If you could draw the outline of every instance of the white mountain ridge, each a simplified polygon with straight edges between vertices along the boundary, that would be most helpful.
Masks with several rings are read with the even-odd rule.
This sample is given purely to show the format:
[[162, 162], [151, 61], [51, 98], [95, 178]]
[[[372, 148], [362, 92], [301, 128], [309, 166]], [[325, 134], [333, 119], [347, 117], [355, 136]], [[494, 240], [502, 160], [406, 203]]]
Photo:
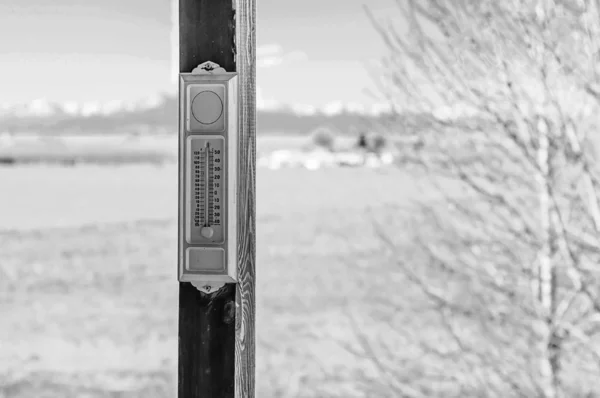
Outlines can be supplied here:
[[86, 116], [109, 115], [118, 113], [148, 110], [162, 105], [168, 98], [163, 95], [157, 95], [135, 101], [117, 100], [102, 102], [79, 102], [73, 101], [55, 102], [42, 98], [36, 99], [29, 102], [19, 103], [10, 103], [0, 104], [0, 117], [47, 117], [57, 115], [64, 115], [86, 117]]
[[[10, 103], [0, 104], [0, 118], [10, 118], [66, 116], [77, 117], [104, 116], [121, 113], [130, 113], [153, 109], [159, 107], [173, 97], [167, 94], [159, 94], [134, 101], [117, 100], [102, 102], [78, 102], [74, 101], [56, 102], [41, 98], [23, 103]], [[331, 116], [343, 113], [357, 114], [364, 116], [377, 116], [388, 112], [392, 109], [389, 104], [376, 103], [370, 105], [359, 103], [337, 101], [329, 103], [322, 107], [305, 104], [287, 104], [271, 100], [267, 101], [259, 99], [257, 103], [257, 110], [266, 112], [289, 111], [300, 116], [311, 116], [319, 113]]]

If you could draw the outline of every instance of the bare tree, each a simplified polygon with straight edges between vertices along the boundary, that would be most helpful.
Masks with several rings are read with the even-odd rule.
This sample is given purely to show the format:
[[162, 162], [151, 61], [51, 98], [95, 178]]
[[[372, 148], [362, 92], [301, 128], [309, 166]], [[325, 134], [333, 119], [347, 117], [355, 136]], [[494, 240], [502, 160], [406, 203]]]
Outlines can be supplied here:
[[[418, 335], [420, 357], [408, 371], [405, 356], [397, 353], [382, 366], [378, 356], [388, 355], [357, 330], [359, 351], [373, 360], [380, 373], [369, 381], [387, 380], [395, 374], [395, 396], [496, 396], [555, 397], [600, 396], [599, 285], [600, 223], [599, 184], [594, 149], [600, 100], [600, 1], [486, 0], [396, 0], [400, 16], [395, 22], [369, 16], [389, 49], [379, 87], [396, 110], [388, 125], [391, 131], [410, 115], [427, 115], [427, 126], [417, 132], [421, 146], [418, 153], [406, 153], [407, 160], [420, 166], [441, 194], [435, 202], [423, 200], [411, 246], [396, 244], [393, 232], [378, 224], [376, 231], [398, 264], [405, 286], [415, 286], [426, 307], [419, 315], [430, 317], [441, 337], [431, 342]], [[381, 300], [392, 308], [402, 308], [401, 300], [387, 295]], [[410, 323], [396, 326], [396, 332], [409, 333]], [[401, 374], [412, 375], [404, 383]]]

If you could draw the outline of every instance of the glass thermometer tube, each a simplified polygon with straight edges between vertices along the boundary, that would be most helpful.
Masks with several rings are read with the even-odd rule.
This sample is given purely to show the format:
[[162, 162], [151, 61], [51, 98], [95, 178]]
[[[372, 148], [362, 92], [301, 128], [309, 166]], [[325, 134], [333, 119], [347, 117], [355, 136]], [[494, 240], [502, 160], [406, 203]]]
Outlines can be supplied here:
[[193, 243], [219, 243], [223, 241], [224, 215], [225, 166], [223, 149], [225, 140], [221, 137], [197, 137], [190, 137], [189, 166], [192, 190], [189, 194], [188, 201], [189, 206], [190, 221], [188, 227], [188, 242]]

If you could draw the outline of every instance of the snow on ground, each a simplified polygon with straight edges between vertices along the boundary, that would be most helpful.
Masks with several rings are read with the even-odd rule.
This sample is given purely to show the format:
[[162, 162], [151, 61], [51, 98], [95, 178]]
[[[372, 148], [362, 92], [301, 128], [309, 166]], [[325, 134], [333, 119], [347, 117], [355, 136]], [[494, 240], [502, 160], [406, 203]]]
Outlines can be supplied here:
[[311, 170], [317, 170], [321, 168], [336, 167], [363, 167], [374, 168], [392, 165], [396, 156], [391, 152], [385, 152], [378, 154], [356, 151], [331, 152], [319, 149], [311, 151], [304, 151], [281, 149], [258, 157], [258, 167], [274, 170], [293, 167], [302, 167]]

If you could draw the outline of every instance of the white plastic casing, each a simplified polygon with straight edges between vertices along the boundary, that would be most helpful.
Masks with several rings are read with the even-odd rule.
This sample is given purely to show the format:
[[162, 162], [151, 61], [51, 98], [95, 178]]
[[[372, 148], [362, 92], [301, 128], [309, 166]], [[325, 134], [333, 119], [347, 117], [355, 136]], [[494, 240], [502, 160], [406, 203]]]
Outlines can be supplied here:
[[[237, 110], [237, 74], [229, 72], [203, 74], [185, 73], [180, 74], [179, 96], [180, 100], [179, 123], [179, 184], [178, 281], [191, 282], [197, 286], [204, 284], [237, 283], [237, 208], [236, 204], [238, 141]], [[202, 228], [208, 218], [211, 222], [210, 227]], [[211, 153], [210, 164], [205, 156]]]

